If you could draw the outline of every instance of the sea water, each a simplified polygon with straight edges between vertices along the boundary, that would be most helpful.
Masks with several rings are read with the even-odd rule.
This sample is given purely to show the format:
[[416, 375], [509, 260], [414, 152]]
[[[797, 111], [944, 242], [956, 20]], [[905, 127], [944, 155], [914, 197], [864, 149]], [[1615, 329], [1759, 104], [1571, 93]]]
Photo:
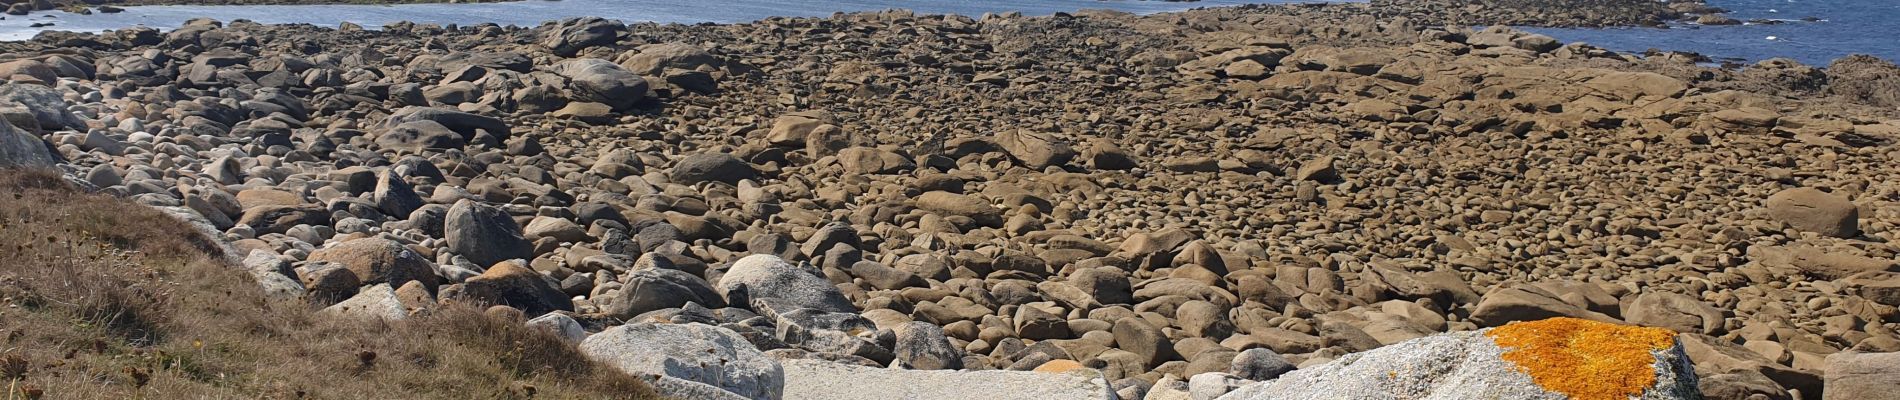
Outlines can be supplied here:
[[[530, 0], [521, 2], [465, 4], [238, 6], [170, 6], [128, 7], [123, 13], [82, 15], [53, 11], [0, 19], [0, 40], [28, 39], [42, 30], [98, 31], [144, 25], [161, 29], [175, 28], [190, 18], [206, 17], [224, 21], [243, 19], [264, 23], [304, 23], [331, 27], [347, 21], [373, 28], [396, 21], [444, 24], [496, 23], [506, 25], [532, 26], [548, 20], [585, 16], [668, 23], [740, 23], [775, 16], [826, 16], [836, 12], [867, 11], [901, 8], [924, 14], [952, 13], [972, 16], [1013, 11], [1035, 16], [1089, 9], [1110, 9], [1143, 14], [1252, 3], [1286, 3], [1306, 0], [1208, 0], [1189, 2], [1126, 0], [566, 0], [558, 1]], [[1669, 28], [1527, 29], [1568, 41], [1579, 41], [1618, 51], [1639, 52], [1651, 49], [1700, 53], [1720, 61], [1752, 62], [1782, 56], [1821, 66], [1839, 57], [1858, 52], [1896, 60], [1900, 53], [1900, 0], [1710, 0], [1709, 4], [1733, 11], [1727, 15], [1740, 20], [1773, 20], [1781, 23], [1726, 26], [1701, 26], [1688, 23], [1672, 24]], [[34, 23], [52, 23], [51, 27], [32, 28]]]

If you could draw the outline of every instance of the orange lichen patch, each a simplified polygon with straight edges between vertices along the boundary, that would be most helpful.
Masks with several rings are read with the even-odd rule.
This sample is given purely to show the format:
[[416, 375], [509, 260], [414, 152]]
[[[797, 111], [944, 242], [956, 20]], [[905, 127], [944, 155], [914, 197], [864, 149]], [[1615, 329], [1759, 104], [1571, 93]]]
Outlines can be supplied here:
[[1046, 362], [1033, 370], [1034, 372], [1057, 373], [1061, 373], [1084, 368], [1081, 364], [1075, 361], [1059, 359]]
[[1676, 333], [1666, 329], [1639, 327], [1561, 317], [1532, 322], [1517, 322], [1490, 330], [1487, 335], [1507, 351], [1501, 357], [1521, 367], [1541, 387], [1576, 400], [1627, 400], [1655, 383], [1654, 359], [1653, 351], [1667, 348], [1673, 345]]

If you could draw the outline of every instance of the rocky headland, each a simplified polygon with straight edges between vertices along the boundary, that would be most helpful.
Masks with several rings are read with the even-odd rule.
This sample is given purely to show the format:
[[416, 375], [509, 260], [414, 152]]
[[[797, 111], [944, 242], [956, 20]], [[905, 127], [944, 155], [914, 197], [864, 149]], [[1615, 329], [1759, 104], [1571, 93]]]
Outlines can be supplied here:
[[[909, 382], [914, 397], [958, 389], [1051, 398], [1297, 398], [1313, 390], [1356, 398], [1577, 398], [1846, 399], [1892, 392], [1900, 301], [1897, 249], [1900, 66], [1863, 56], [1815, 67], [1777, 58], [1738, 68], [1708, 67], [1683, 54], [1622, 54], [1501, 27], [1473, 29], [1464, 24], [1562, 18], [1551, 25], [1629, 25], [1586, 7], [1412, 9], [1377, 3], [1220, 8], [1143, 16], [1093, 10], [1045, 17], [920, 15], [899, 11], [685, 26], [573, 19], [532, 27], [397, 24], [376, 30], [200, 20], [168, 33], [140, 27], [101, 34], [53, 32], [2, 49], [0, 165], [55, 168], [92, 189], [171, 211], [224, 241], [265, 292], [343, 316], [404, 321], [450, 303], [485, 304], [566, 337], [586, 355], [648, 378], [663, 392], [690, 398], [876, 398], [898, 389], [836, 382]], [[1627, 375], [1614, 385], [1582, 379]]]

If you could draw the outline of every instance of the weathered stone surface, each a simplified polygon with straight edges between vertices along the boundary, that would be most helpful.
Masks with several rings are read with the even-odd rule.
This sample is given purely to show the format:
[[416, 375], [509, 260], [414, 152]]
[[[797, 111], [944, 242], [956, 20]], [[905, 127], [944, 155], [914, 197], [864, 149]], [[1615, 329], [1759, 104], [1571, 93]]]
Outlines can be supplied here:
[[547, 33], [541, 44], [557, 55], [572, 57], [587, 47], [611, 44], [627, 30], [623, 24], [597, 17], [587, 17], [575, 19], [563, 20]]
[[644, 79], [607, 60], [593, 59], [570, 59], [554, 66], [553, 70], [569, 80], [569, 98], [574, 101], [591, 102], [606, 104], [615, 109], [626, 109], [644, 98], [648, 90], [649, 83]]
[[610, 316], [625, 319], [656, 310], [681, 307], [690, 302], [707, 307], [718, 308], [726, 305], [725, 300], [704, 280], [683, 271], [659, 268], [647, 268], [632, 271], [624, 278], [620, 291], [607, 304], [604, 311]]
[[637, 323], [617, 326], [589, 336], [578, 346], [585, 355], [636, 375], [655, 375], [713, 386], [749, 399], [762, 400], [783, 398], [786, 387], [786, 373], [779, 363], [767, 357], [738, 334], [724, 328], [696, 323], [682, 324]]
[[1847, 199], [1811, 188], [1796, 188], [1782, 191], [1768, 198], [1764, 203], [1772, 217], [1799, 230], [1837, 237], [1851, 237], [1859, 234], [1859, 208]]
[[677, 183], [690, 184], [702, 182], [713, 182], [736, 183], [741, 180], [755, 178], [759, 172], [751, 165], [730, 155], [713, 153], [705, 153], [687, 157], [679, 161], [673, 168], [670, 178]]
[[716, 284], [715, 289], [731, 304], [756, 306], [760, 301], [764, 301], [830, 312], [855, 313], [858, 309], [825, 278], [771, 255], [756, 254], [744, 257], [733, 264]]
[[314, 252], [309, 256], [309, 261], [324, 261], [336, 263], [348, 269], [363, 283], [387, 283], [394, 287], [398, 287], [410, 281], [417, 281], [432, 289], [442, 281], [435, 273], [434, 263], [399, 242], [381, 238], [367, 238], [343, 242]]
[[50, 168], [59, 161], [39, 137], [22, 131], [6, 121], [0, 119], [0, 167], [21, 167]]
[[467, 279], [464, 283], [463, 293], [489, 304], [505, 305], [521, 310], [531, 318], [555, 311], [572, 311], [574, 307], [570, 299], [555, 286], [557, 285], [519, 261], [505, 261], [492, 266], [481, 274]]
[[1826, 386], [1822, 397], [1826, 400], [1869, 399], [1890, 397], [1900, 392], [1900, 353], [1859, 353], [1850, 351], [1832, 354], [1826, 357]]
[[503, 210], [466, 199], [458, 202], [450, 208], [445, 223], [445, 233], [448, 250], [462, 256], [479, 265], [490, 265], [512, 259], [533, 259], [532, 250], [521, 229], [511, 217]]
[[1024, 400], [1070, 399], [1114, 399], [1109, 383], [1097, 372], [1085, 369], [1063, 372], [915, 370], [877, 368], [814, 360], [785, 360], [786, 385], [785, 400], [809, 400], [828, 399], [839, 400], [969, 398]]
[[[1494, 332], [1451, 332], [1417, 339], [1361, 353], [1351, 354], [1325, 364], [1293, 371], [1273, 380], [1244, 386], [1219, 398], [1225, 400], [1297, 398], [1335, 398], [1358, 399], [1389, 398], [1448, 399], [1497, 398], [1556, 400], [1615, 391], [1627, 383], [1590, 377], [1575, 380], [1589, 384], [1548, 386], [1541, 374], [1573, 374], [1580, 370], [1580, 358], [1534, 356], [1528, 359], [1547, 364], [1524, 367], [1509, 352], [1520, 350], [1501, 346]], [[1558, 340], [1552, 354], [1581, 354], [1612, 346], [1633, 346], [1632, 356], [1649, 361], [1611, 364], [1628, 370], [1607, 370], [1602, 372], [1629, 373], [1653, 377], [1650, 386], [1632, 388], [1643, 399], [1700, 399], [1693, 370], [1681, 347], [1664, 333], [1662, 347], [1648, 342], [1569, 342]], [[1538, 332], [1532, 334], [1586, 335], [1589, 329], [1613, 329], [1611, 324], [1584, 322], [1586, 331]], [[1632, 337], [1609, 336], [1622, 340], [1639, 340]], [[1581, 388], [1590, 392], [1572, 392]]]
[[408, 319], [410, 311], [398, 300], [394, 290], [387, 284], [377, 284], [366, 287], [353, 297], [320, 310], [322, 314], [359, 318], [388, 320], [392, 321]]

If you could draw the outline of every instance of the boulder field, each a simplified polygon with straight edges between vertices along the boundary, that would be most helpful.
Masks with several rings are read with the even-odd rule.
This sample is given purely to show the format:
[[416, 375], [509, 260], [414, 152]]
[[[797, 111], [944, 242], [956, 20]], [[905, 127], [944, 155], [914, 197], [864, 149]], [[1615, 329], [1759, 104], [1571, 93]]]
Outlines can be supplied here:
[[172, 31], [48, 32], [30, 41], [0, 43], [0, 165], [61, 169], [75, 184], [169, 210], [224, 239], [267, 294], [306, 301], [340, 317], [406, 319], [445, 302], [475, 302], [567, 338], [586, 353], [685, 398], [852, 398], [904, 390], [923, 399], [958, 389], [1087, 398], [1467, 398], [1842, 399], [1894, 391], [1900, 322], [1900, 201], [1896, 65], [1862, 56], [1815, 67], [1779, 59], [1740, 66], [1709, 66], [1690, 53], [1623, 54], [1503, 27], [1468, 28], [1477, 14], [1633, 24], [1578, 8], [1537, 13], [1494, 1], [1497, 13], [1418, 11], [1380, 2], [1217, 8], [1143, 16], [1092, 10], [1044, 17], [923, 15], [894, 11], [686, 26], [576, 19], [531, 26], [393, 24], [377, 30], [198, 20]]

